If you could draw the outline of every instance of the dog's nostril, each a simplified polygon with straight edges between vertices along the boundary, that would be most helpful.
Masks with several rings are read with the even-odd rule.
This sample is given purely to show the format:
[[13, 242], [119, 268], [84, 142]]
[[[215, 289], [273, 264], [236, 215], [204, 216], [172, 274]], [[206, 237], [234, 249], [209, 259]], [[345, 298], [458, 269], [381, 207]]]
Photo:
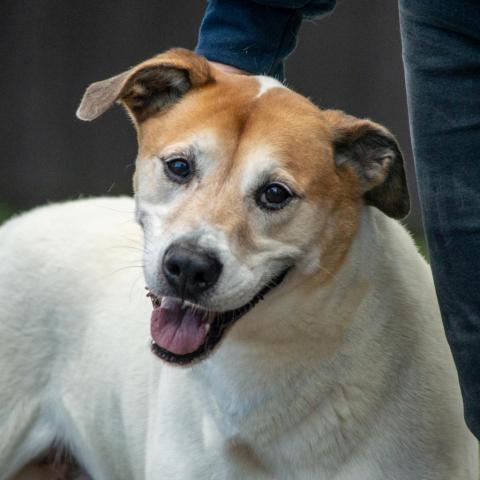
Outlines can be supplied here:
[[181, 271], [179, 265], [172, 262], [171, 262], [167, 264], [167, 268], [169, 272], [173, 275], [177, 276], [180, 275]]
[[202, 272], [197, 272], [199, 273], [195, 274], [193, 279], [195, 283], [200, 284], [198, 285], [206, 284], [207, 282], [206, 275]]

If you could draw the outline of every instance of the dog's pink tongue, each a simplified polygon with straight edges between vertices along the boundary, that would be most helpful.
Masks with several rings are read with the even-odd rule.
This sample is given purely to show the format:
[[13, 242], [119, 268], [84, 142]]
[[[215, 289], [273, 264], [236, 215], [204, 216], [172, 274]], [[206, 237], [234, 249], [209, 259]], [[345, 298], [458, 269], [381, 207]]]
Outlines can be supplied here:
[[198, 349], [205, 341], [207, 333], [207, 324], [201, 311], [195, 310], [195, 311], [188, 307], [182, 306], [182, 301], [171, 297], [164, 297], [161, 302], [161, 306], [154, 309], [151, 318], [151, 335], [156, 344], [168, 351], [178, 355], [188, 354]]

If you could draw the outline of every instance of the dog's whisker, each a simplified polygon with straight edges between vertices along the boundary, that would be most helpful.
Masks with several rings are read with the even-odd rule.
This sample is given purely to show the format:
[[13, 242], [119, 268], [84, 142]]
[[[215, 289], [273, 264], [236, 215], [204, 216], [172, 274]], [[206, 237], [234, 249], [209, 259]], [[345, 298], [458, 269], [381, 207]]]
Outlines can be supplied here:
[[133, 297], [133, 293], [134, 289], [138, 283], [139, 280], [143, 279], [143, 274], [139, 274], [136, 279], [132, 282], [132, 284], [130, 288], [130, 292], [129, 297], [130, 301], [131, 301]]
[[123, 213], [131, 215], [133, 215], [135, 214], [135, 210], [122, 210], [106, 206], [107, 205], [98, 204], [93, 205], [97, 208], [99, 208], [107, 210], [118, 213]]
[[120, 245], [118, 246], [113, 246], [110, 248], [114, 249], [118, 249], [133, 250], [139, 252], [143, 254], [148, 254], [152, 253], [152, 252], [144, 248], [139, 247], [141, 246]]
[[144, 269], [144, 265], [127, 265], [114, 270], [104, 277], [104, 278], [108, 278], [118, 273], [122, 272], [126, 270], [137, 269]]

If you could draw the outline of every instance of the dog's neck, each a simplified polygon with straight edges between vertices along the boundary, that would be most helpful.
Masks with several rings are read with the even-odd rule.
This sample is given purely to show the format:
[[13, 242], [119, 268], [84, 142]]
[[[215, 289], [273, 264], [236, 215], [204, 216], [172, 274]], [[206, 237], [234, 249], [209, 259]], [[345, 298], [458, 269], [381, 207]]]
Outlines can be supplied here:
[[[357, 320], [358, 312], [369, 295], [375, 265], [380, 259], [382, 249], [378, 243], [376, 222], [383, 214], [366, 207], [362, 215], [361, 225], [343, 265], [332, 280], [318, 289], [312, 290], [306, 282], [286, 283], [235, 325], [218, 350], [211, 358], [193, 368], [192, 372], [205, 392], [208, 403], [223, 434], [228, 438], [268, 444], [271, 438], [277, 437], [291, 426], [303, 421], [315, 411], [321, 410], [325, 399], [338, 394], [336, 386], [348, 384], [350, 372], [347, 365], [340, 365], [347, 361], [352, 328]], [[356, 349], [362, 342], [356, 337]]]

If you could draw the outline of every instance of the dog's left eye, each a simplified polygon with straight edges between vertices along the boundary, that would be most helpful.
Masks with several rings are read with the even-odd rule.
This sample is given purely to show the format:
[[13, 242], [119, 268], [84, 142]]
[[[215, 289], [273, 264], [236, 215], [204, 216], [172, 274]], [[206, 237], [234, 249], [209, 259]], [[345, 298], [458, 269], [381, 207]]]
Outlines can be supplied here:
[[168, 177], [172, 180], [178, 183], [186, 183], [190, 179], [193, 174], [193, 168], [190, 162], [184, 158], [178, 157], [179, 158], [174, 158], [165, 162], [165, 171]]
[[266, 185], [260, 189], [257, 195], [257, 202], [260, 207], [264, 209], [271, 210], [278, 210], [284, 207], [291, 201], [294, 196], [288, 187], [277, 182]]

